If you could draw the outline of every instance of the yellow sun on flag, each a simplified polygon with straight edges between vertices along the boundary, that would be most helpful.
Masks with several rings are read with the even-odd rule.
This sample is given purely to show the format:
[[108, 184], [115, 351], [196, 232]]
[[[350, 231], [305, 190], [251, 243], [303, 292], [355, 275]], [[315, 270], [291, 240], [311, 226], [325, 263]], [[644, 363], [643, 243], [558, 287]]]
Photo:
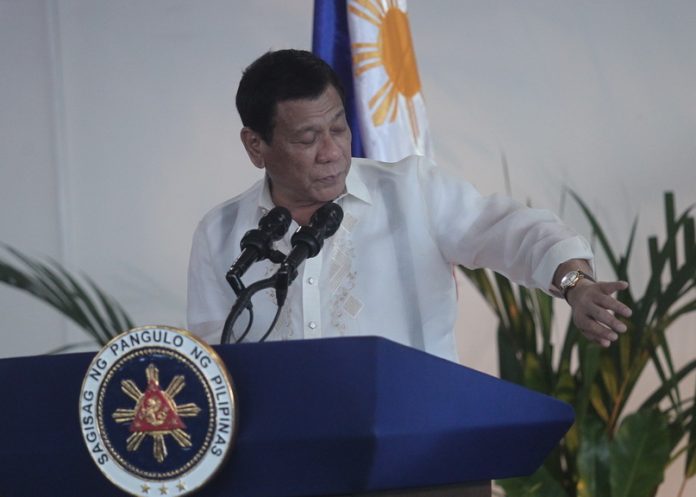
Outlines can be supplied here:
[[397, 119], [399, 96], [405, 99], [411, 129], [415, 141], [420, 133], [413, 98], [422, 90], [418, 74], [408, 18], [405, 12], [399, 9], [397, 0], [352, 0], [348, 8], [349, 12], [374, 25], [378, 30], [377, 42], [357, 42], [352, 44], [353, 62], [357, 76], [375, 68], [383, 67], [388, 79], [382, 87], [378, 89], [370, 99], [368, 105], [372, 113], [372, 122], [375, 127], [383, 125], [386, 121], [393, 122]]

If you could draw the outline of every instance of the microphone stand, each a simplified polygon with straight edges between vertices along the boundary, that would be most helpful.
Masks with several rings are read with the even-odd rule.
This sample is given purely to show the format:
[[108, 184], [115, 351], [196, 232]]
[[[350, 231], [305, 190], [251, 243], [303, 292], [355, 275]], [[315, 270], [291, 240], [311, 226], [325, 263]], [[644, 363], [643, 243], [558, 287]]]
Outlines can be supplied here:
[[[245, 331], [237, 341], [240, 342], [244, 339], [250, 330], [253, 320], [253, 306], [251, 302], [251, 297], [260, 290], [265, 288], [269, 288], [274, 285], [271, 283], [267, 286], [260, 285], [257, 289], [255, 285], [272, 280], [274, 277], [254, 283], [248, 288], [244, 286], [239, 274], [230, 269], [226, 275], [226, 280], [232, 288], [237, 298], [227, 318], [223, 327], [223, 332], [220, 343], [225, 344], [229, 343], [233, 324], [237, 321], [242, 311], [246, 308], [249, 312], [249, 323]], [[277, 250], [271, 249], [264, 257], [274, 263], [281, 263], [285, 258], [285, 254]], [[238, 310], [234, 308], [239, 304], [241, 306]]]
[[[250, 307], [250, 301], [253, 295], [259, 291], [267, 288], [271, 288], [275, 286], [276, 274], [266, 279], [260, 280], [244, 288], [240, 291], [236, 300], [224, 324], [222, 336], [220, 343], [223, 345], [229, 343], [233, 326], [245, 308]], [[250, 328], [248, 328], [236, 342], [240, 342], [244, 339]]]

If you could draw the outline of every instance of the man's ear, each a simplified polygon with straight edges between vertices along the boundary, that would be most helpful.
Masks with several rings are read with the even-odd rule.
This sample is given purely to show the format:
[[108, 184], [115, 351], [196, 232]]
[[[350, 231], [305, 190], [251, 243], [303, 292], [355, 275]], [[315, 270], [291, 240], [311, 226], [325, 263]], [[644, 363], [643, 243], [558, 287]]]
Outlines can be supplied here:
[[256, 132], [247, 127], [243, 127], [240, 133], [240, 138], [251, 161], [257, 168], [263, 169], [265, 165], [262, 152], [263, 145], [261, 136]]

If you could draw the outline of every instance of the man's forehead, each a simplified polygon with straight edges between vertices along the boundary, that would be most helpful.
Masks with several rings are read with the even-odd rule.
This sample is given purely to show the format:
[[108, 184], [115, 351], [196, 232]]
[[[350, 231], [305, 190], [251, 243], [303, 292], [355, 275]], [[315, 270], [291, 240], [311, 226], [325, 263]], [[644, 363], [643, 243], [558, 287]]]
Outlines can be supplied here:
[[316, 99], [301, 99], [279, 102], [277, 106], [276, 117], [276, 124], [282, 122], [284, 126], [291, 130], [300, 130], [315, 127], [326, 122], [332, 123], [341, 120], [346, 113], [341, 100], [331, 101], [320, 97]]
[[336, 110], [336, 112], [322, 115], [308, 115], [302, 116], [298, 115], [290, 116], [290, 119], [286, 120], [287, 127], [291, 130], [298, 131], [315, 128], [326, 122], [333, 123], [342, 119], [345, 113], [344, 109], [342, 107]]

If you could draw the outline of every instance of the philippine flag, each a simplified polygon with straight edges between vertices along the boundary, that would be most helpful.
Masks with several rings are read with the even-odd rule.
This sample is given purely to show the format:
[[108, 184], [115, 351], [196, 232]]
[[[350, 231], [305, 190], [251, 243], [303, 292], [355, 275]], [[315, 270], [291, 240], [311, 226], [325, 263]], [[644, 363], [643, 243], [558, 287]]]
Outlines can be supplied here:
[[346, 89], [346, 109], [353, 136], [353, 156], [367, 157], [386, 162], [395, 162], [409, 155], [415, 154], [433, 157], [425, 108], [410, 30], [405, 0], [315, 0], [313, 40], [313, 52], [325, 60], [336, 70]]

